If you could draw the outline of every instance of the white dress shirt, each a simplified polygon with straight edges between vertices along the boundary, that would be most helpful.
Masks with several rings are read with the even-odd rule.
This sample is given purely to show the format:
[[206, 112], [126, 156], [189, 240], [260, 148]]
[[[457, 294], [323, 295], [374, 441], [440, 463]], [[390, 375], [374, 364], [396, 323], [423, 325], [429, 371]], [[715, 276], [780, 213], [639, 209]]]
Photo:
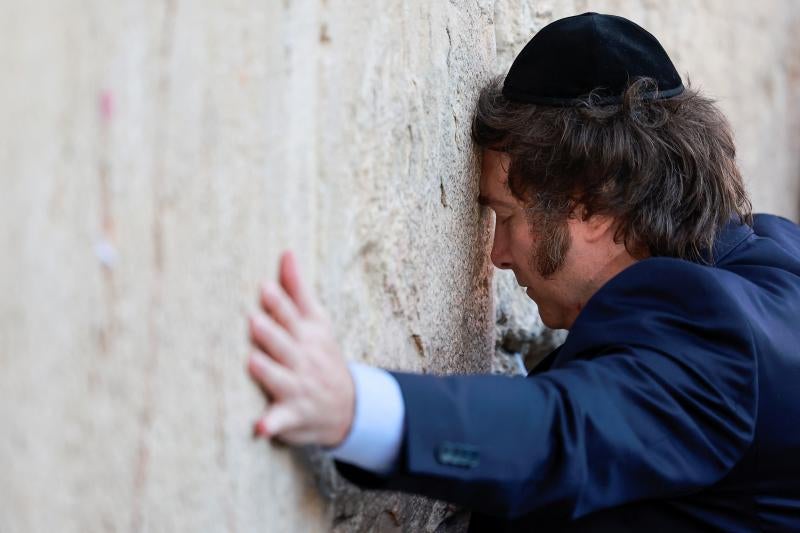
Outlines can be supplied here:
[[397, 461], [402, 441], [405, 410], [401, 389], [395, 378], [385, 370], [359, 363], [351, 362], [348, 366], [354, 381], [355, 389], [355, 412], [350, 431], [340, 446], [325, 450], [333, 458], [379, 474], [386, 474], [392, 470]]

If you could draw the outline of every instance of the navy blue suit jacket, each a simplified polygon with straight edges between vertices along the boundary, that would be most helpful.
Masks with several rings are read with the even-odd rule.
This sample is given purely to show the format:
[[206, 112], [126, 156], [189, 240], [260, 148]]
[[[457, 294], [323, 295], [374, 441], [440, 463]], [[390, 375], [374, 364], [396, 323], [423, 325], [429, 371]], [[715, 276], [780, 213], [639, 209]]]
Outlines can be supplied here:
[[575, 322], [563, 346], [548, 356], [526, 379], [500, 376], [437, 376], [396, 373], [407, 409], [399, 467], [389, 476], [378, 476], [344, 463], [336, 464], [343, 475], [361, 486], [411, 492], [453, 502], [472, 510], [470, 531], [567, 530], [800, 530], [800, 228], [791, 222], [774, 216], [758, 215], [753, 227], [730, 224], [717, 238], [712, 266], [668, 258], [651, 258], [637, 262], [613, 278], [591, 298]]

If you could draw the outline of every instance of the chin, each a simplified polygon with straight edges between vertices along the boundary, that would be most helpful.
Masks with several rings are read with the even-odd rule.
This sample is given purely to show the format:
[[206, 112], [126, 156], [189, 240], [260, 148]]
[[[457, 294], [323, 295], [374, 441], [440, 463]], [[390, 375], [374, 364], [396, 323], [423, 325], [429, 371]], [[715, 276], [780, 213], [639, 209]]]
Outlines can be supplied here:
[[561, 317], [552, 313], [546, 308], [539, 306], [539, 314], [543, 324], [550, 329], [565, 329], [565, 325]]
[[553, 320], [545, 314], [540, 311], [540, 315], [542, 322], [547, 328], [552, 329], [561, 329], [563, 325]]
[[529, 286], [526, 290], [527, 296], [537, 304], [538, 312], [543, 324], [547, 327], [551, 329], [558, 329], [561, 327], [559, 321], [550, 313], [548, 308], [539, 302], [533, 295]]

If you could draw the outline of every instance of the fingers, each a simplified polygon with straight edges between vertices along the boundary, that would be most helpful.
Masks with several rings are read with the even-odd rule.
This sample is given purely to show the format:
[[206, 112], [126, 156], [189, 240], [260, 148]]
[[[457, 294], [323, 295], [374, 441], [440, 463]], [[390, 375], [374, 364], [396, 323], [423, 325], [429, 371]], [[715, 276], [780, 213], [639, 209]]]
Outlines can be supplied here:
[[277, 405], [267, 410], [269, 411], [257, 421], [255, 427], [255, 434], [271, 438], [279, 436], [290, 431], [299, 425], [299, 418], [295, 410], [283, 405]]
[[261, 313], [258, 313], [251, 316], [249, 321], [251, 338], [256, 347], [260, 349], [271, 357], [287, 366], [293, 366], [297, 358], [295, 352], [297, 348], [288, 333], [271, 318]]
[[300, 312], [305, 315], [317, 315], [317, 306], [310, 287], [301, 278], [295, 255], [292, 251], [286, 251], [281, 258], [279, 270], [279, 276], [281, 284]]
[[261, 288], [260, 301], [261, 307], [278, 323], [294, 334], [300, 317], [298, 310], [295, 305], [280, 286], [271, 281], [266, 281]]
[[293, 384], [292, 376], [287, 369], [261, 352], [255, 351], [250, 357], [248, 361], [248, 369], [251, 375], [266, 391], [271, 398], [281, 398], [291, 391]]

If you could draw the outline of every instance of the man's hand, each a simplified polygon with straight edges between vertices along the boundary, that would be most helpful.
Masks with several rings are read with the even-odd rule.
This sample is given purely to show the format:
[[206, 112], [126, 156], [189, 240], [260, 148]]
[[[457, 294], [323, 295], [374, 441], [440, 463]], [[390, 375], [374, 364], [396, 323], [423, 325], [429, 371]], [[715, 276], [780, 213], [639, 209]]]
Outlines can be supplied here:
[[263, 311], [250, 316], [249, 325], [251, 341], [256, 349], [249, 358], [248, 367], [250, 374], [263, 388], [271, 401], [267, 411], [255, 424], [255, 434], [278, 439], [290, 444], [318, 444], [326, 446], [335, 446], [341, 443], [348, 433], [353, 420], [355, 396], [353, 380], [333, 335], [331, 323], [322, 307], [300, 276], [293, 252], [285, 252], [280, 259], [279, 284], [269, 281], [263, 284], [260, 294], [260, 304]]

